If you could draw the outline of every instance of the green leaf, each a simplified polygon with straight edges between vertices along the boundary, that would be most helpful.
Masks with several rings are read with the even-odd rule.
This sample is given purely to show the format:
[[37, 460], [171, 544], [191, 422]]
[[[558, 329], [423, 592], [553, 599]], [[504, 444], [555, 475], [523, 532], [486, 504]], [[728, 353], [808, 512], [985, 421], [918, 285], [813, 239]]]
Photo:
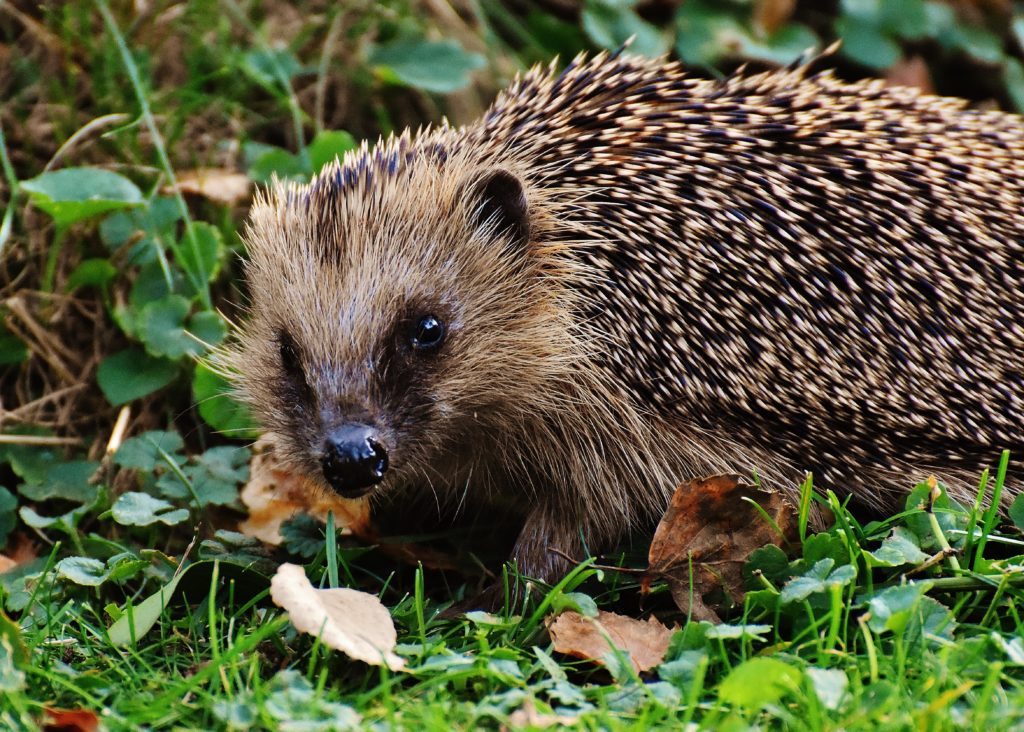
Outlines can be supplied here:
[[845, 564], [840, 566], [833, 571], [834, 559], [826, 558], [815, 563], [813, 567], [804, 574], [793, 578], [782, 588], [781, 599], [783, 603], [799, 602], [813, 594], [824, 592], [834, 586], [844, 586], [850, 583], [856, 576], [856, 570], [853, 565]]
[[124, 614], [113, 623], [108, 630], [108, 636], [112, 644], [116, 646], [124, 646], [136, 641], [146, 634], [155, 624], [172, 597], [175, 589], [187, 572], [176, 573], [166, 585], [142, 602], [126, 610]]
[[578, 592], [560, 592], [552, 598], [551, 605], [551, 610], [553, 614], [557, 614], [565, 610], [573, 610], [587, 617], [596, 617], [598, 613], [598, 607], [595, 601], [588, 595]]
[[294, 514], [280, 525], [280, 532], [283, 539], [282, 545], [288, 552], [308, 559], [315, 557], [324, 546], [324, 523], [307, 514], [300, 512]]
[[[8, 462], [15, 474], [22, 478], [26, 483], [42, 483], [53, 466], [65, 460], [62, 454], [57, 448], [50, 446], [24, 445], [20, 444], [0, 444], [0, 462]], [[12, 430], [9, 434], [21, 434], [50, 435], [48, 431], [35, 428]]]
[[199, 544], [199, 555], [204, 559], [218, 559], [233, 565], [243, 566], [257, 571], [264, 574], [273, 574], [280, 564], [271, 558], [271, 548], [259, 540], [239, 533], [223, 530], [218, 530], [212, 539], [206, 539]]
[[932, 583], [922, 582], [914, 583], [888, 588], [875, 595], [869, 602], [870, 616], [868, 620], [869, 627], [876, 633], [891, 631], [902, 634], [918, 605], [925, 591], [930, 587]]
[[108, 580], [115, 582], [121, 582], [135, 577], [146, 568], [150, 566], [150, 562], [139, 558], [131, 552], [123, 552], [108, 559], [106, 563], [108, 570]]
[[99, 168], [81, 167], [48, 172], [20, 184], [21, 189], [29, 192], [32, 203], [52, 217], [58, 226], [62, 227], [115, 210], [143, 205], [144, 200], [140, 191], [134, 183], [119, 174]]
[[904, 518], [905, 525], [916, 535], [921, 547], [928, 550], [937, 550], [941, 548], [934, 534], [928, 512], [929, 506], [934, 506], [934, 516], [942, 531], [953, 545], [963, 544], [965, 536], [957, 533], [966, 529], [969, 519], [967, 510], [963, 506], [951, 499], [942, 483], [937, 484], [938, 494], [933, 501], [931, 497], [932, 487], [929, 482], [923, 482], [914, 487], [908, 496], [905, 505], [908, 513]]
[[849, 680], [845, 672], [839, 669], [825, 669], [813, 667], [809, 667], [804, 671], [810, 680], [816, 696], [823, 706], [830, 711], [838, 710], [847, 693]]
[[63, 559], [56, 566], [56, 572], [59, 577], [79, 585], [97, 587], [101, 585], [109, 576], [106, 566], [102, 561], [92, 558], [76, 556]]
[[925, 595], [920, 598], [916, 608], [911, 614], [904, 632], [904, 642], [910, 644], [926, 642], [933, 643], [937, 640], [952, 641], [957, 625], [951, 610], [935, 599]]
[[884, 70], [894, 65], [902, 57], [902, 50], [896, 42], [882, 32], [878, 26], [872, 25], [852, 16], [843, 16], [836, 21], [836, 33], [842, 40], [841, 53], [848, 58], [871, 69]]
[[193, 392], [200, 416], [215, 430], [235, 437], [254, 436], [257, 430], [257, 424], [246, 406], [231, 396], [232, 390], [230, 383], [219, 374], [201, 363], [196, 368], [193, 380]]
[[1007, 57], [1004, 64], [1004, 82], [1009, 96], [1014, 108], [1018, 112], [1024, 112], [1024, 65], [1015, 58]]
[[265, 699], [263, 703], [263, 712], [276, 722], [272, 728], [317, 729], [327, 729], [339, 732], [366, 729], [359, 714], [347, 705], [326, 700], [322, 694], [315, 690], [308, 680], [298, 671], [288, 669], [277, 673], [265, 687]]
[[746, 661], [733, 669], [718, 687], [719, 695], [723, 701], [755, 711], [767, 705], [776, 703], [786, 695], [799, 689], [803, 676], [801, 670], [776, 659], [758, 657]]
[[0, 365], [12, 365], [24, 362], [28, 357], [28, 350], [26, 344], [12, 334], [0, 322]]
[[307, 149], [313, 171], [318, 172], [326, 165], [337, 159], [342, 159], [345, 152], [355, 149], [358, 145], [352, 135], [345, 131], [325, 131], [320, 132], [312, 141]]
[[800, 24], [791, 23], [781, 28], [767, 38], [763, 40], [747, 35], [740, 45], [740, 53], [745, 58], [764, 61], [781, 65], [789, 64], [819, 46], [819, 41], [815, 33], [809, 28]]
[[217, 312], [210, 310], [203, 310], [192, 315], [189, 319], [187, 326], [187, 332], [193, 336], [192, 342], [198, 354], [206, 352], [209, 348], [218, 344], [226, 337], [228, 329], [224, 320]]
[[706, 637], [710, 639], [730, 640], [735, 639], [748, 639], [762, 641], [766, 639], [763, 636], [771, 631], [772, 626], [760, 624], [748, 624], [734, 625], [722, 623], [708, 628], [706, 631]]
[[883, 10], [883, 3], [889, 0], [841, 0], [840, 5], [841, 12], [839, 17], [848, 17], [853, 18], [861, 22], [875, 26], [881, 26]]
[[[6, 643], [6, 649], [16, 666], [23, 667], [31, 662], [31, 654], [24, 640], [20, 625], [7, 616], [4, 612], [0, 611], [0, 642]], [[0, 684], [0, 689], [4, 688]]]
[[17, 508], [18, 502], [16, 498], [7, 488], [0, 486], [0, 547], [4, 546], [10, 533], [15, 527], [17, 520]]
[[525, 20], [526, 27], [537, 41], [539, 46], [547, 52], [540, 60], [548, 60], [553, 54], [570, 60], [586, 43], [586, 39], [577, 25], [565, 21], [549, 13], [531, 9], [527, 14]]
[[633, 53], [653, 57], [663, 54], [668, 48], [667, 40], [657, 28], [641, 18], [632, 8], [620, 3], [607, 2], [606, 0], [587, 0], [581, 15], [581, 23], [585, 32], [595, 44], [608, 50], [616, 50], [633, 37], [629, 50]]
[[748, 37], [748, 33], [732, 14], [723, 12], [720, 7], [710, 6], [703, 2], [687, 2], [682, 4], [676, 14], [675, 21], [676, 36], [675, 50], [680, 59], [687, 65], [710, 67], [721, 58], [728, 55]]
[[212, 281], [219, 273], [225, 250], [220, 230], [205, 222], [194, 222], [191, 227], [191, 236], [187, 230], [179, 242], [179, 258], [178, 263], [194, 283], [203, 283]]
[[1024, 531], [1024, 492], [1015, 497], [1008, 511], [1009, 516], [1015, 527], [1019, 530]]
[[899, 2], [885, 2], [880, 4], [880, 26], [888, 33], [907, 40], [918, 40], [926, 36], [929, 29], [929, 19], [924, 0], [899, 0]]
[[166, 250], [177, 235], [177, 225], [184, 215], [176, 199], [169, 197], [157, 197], [150, 200], [145, 207], [117, 212], [103, 219], [99, 227], [101, 239], [109, 249], [115, 250], [132, 242], [132, 245], [125, 264], [141, 266], [152, 263], [158, 265], [158, 252]]
[[1003, 42], [1001, 37], [981, 27], [970, 25], [958, 25], [947, 37], [947, 41], [955, 48], [961, 50], [976, 60], [991, 65], [1000, 65], [1004, 59]]
[[97, 485], [90, 485], [89, 480], [99, 467], [99, 463], [95, 461], [69, 461], [55, 464], [48, 470], [44, 479], [37, 483], [27, 482], [19, 487], [19, 493], [30, 500], [41, 501], [56, 499], [65, 500], [81, 504], [90, 503], [95, 500], [99, 489]]
[[176, 589], [182, 584], [181, 590], [197, 598], [203, 598], [210, 587], [212, 573], [217, 570], [220, 581], [234, 583], [236, 600], [244, 602], [269, 588], [269, 580], [266, 576], [247, 568], [220, 561], [200, 561], [189, 565], [159, 590], [139, 604], [124, 609], [124, 613], [108, 628], [109, 638], [114, 645], [124, 646], [140, 639], [151, 630], [166, 607], [177, 594]]
[[198, 457], [190, 476], [195, 492], [199, 496], [201, 504], [227, 505], [237, 501], [239, 486], [249, 479], [249, 469], [248, 464], [251, 453], [247, 448], [231, 446], [211, 447]]
[[925, 36], [943, 41], [944, 36], [958, 25], [956, 10], [949, 4], [940, 0], [929, 0], [925, 5], [925, 11], [926, 23]]
[[827, 558], [832, 558], [835, 564], [843, 564], [849, 561], [849, 554], [841, 537], [822, 532], [809, 537], [804, 541], [802, 555], [798, 572], [802, 573], [822, 559]]
[[309, 166], [298, 156], [292, 154], [284, 149], [267, 146], [268, 149], [257, 156], [250, 165], [247, 172], [250, 178], [255, 182], [261, 184], [268, 184], [275, 178], [284, 181], [293, 180], [303, 182], [307, 181], [312, 171]]
[[866, 552], [872, 559], [875, 566], [888, 567], [895, 567], [910, 564], [917, 564], [926, 560], [929, 556], [921, 550], [917, 537], [914, 533], [907, 528], [900, 526], [894, 528], [890, 536], [886, 538], [878, 549], [872, 552]]
[[164, 460], [161, 451], [174, 455], [184, 448], [183, 440], [176, 431], [149, 431], [124, 441], [114, 456], [114, 462], [121, 467], [151, 472], [158, 465], [164, 465]]
[[137, 322], [138, 335], [146, 345], [146, 350], [153, 356], [165, 356], [172, 359], [178, 359], [185, 355], [194, 355], [199, 352], [200, 346], [185, 332], [184, 321], [191, 308], [191, 302], [181, 295], [169, 295], [161, 299], [149, 303], [142, 309]]
[[82, 518], [94, 512], [100, 505], [106, 503], [107, 495], [103, 487], [99, 486], [94, 500], [89, 504], [85, 504], [60, 515], [54, 516], [43, 516], [36, 512], [32, 507], [24, 506], [19, 509], [19, 516], [24, 523], [33, 528], [41, 530], [45, 529], [59, 531], [69, 536], [77, 537], [78, 531], [77, 527]]
[[688, 690], [693, 682], [700, 667], [708, 663], [706, 651], [701, 650], [692, 650], [679, 653], [674, 660], [663, 663], [658, 667], [658, 674], [661, 679], [674, 685], [681, 690]]
[[16, 662], [18, 654], [17, 649], [8, 634], [0, 635], [0, 693], [7, 694], [13, 694], [24, 689], [26, 680], [25, 672], [19, 666], [24, 665]]
[[369, 61], [385, 79], [391, 80], [429, 92], [448, 93], [458, 91], [470, 83], [470, 72], [483, 67], [486, 63], [482, 55], [465, 51], [459, 44], [451, 40], [433, 41], [422, 38], [404, 38], [376, 47], [370, 55]]
[[72, 292], [81, 287], [103, 287], [116, 276], [117, 270], [108, 260], [100, 258], [85, 259], [72, 271], [65, 284], [66, 292]]
[[764, 577], [776, 587], [780, 586], [788, 580], [792, 573], [789, 560], [784, 551], [773, 543], [755, 550], [749, 555], [748, 560], [744, 568], [744, 576], [748, 581], [748, 587], [762, 586], [751, 578], [755, 571], [760, 571]]
[[155, 498], [146, 493], [130, 492], [120, 496], [111, 509], [111, 515], [117, 523], [129, 526], [148, 526], [158, 522], [171, 526], [182, 522], [188, 519], [190, 513], [185, 509], [177, 509], [169, 502]]
[[293, 53], [286, 49], [257, 49], [246, 52], [243, 56], [241, 65], [244, 72], [263, 87], [278, 92], [286, 92], [290, 87], [290, 80], [302, 71], [302, 65]]
[[178, 368], [174, 363], [165, 359], [155, 358], [137, 348], [130, 348], [107, 357], [99, 366], [97, 375], [98, 383], [107, 400], [114, 406], [119, 406], [152, 393], [166, 386], [174, 380], [178, 373]]
[[148, 303], [159, 300], [182, 290], [183, 274], [176, 268], [172, 268], [166, 273], [158, 260], [143, 266], [134, 280], [130, 297], [130, 304], [132, 309], [139, 311]]

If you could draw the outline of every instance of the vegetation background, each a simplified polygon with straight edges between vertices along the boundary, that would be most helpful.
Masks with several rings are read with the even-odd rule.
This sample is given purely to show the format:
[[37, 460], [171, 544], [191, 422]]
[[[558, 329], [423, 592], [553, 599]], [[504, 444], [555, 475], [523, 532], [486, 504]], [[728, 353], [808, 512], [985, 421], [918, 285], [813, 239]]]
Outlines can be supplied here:
[[[614, 659], [604, 668], [551, 655], [542, 619], [560, 608], [616, 607], [638, 615], [636, 583], [588, 567], [500, 616], [441, 614], [469, 591], [457, 576], [393, 566], [375, 550], [347, 545], [310, 518], [288, 523], [284, 548], [275, 554], [231, 529], [239, 517], [238, 488], [247, 480], [253, 422], [225, 393], [226, 384], [197, 360], [244, 315], [240, 233], [253, 189], [273, 177], [302, 180], [359, 142], [443, 119], [468, 124], [519, 70], [632, 41], [634, 53], [676, 56], [701, 76], [775, 67], [840, 39], [843, 45], [827, 61], [846, 80], [872, 76], [966, 99], [974, 106], [1024, 111], [1024, 8], [1009, 0], [522, 0], [266, 1], [0, 2], [0, 600], [0, 728], [21, 729], [54, 721], [60, 707], [89, 710], [109, 729], [249, 727], [308, 729], [576, 724], [585, 728], [774, 726], [819, 729], [1011, 727], [1024, 725], [1024, 640], [1019, 612], [1022, 506], [1005, 520], [978, 504], [962, 508], [919, 489], [905, 514], [861, 525], [831, 497], [838, 525], [805, 541], [793, 559], [766, 550], [752, 565], [752, 592], [724, 625], [686, 622], [656, 587], [645, 608], [680, 626], [664, 664], [643, 678]], [[410, 673], [394, 675], [348, 661], [295, 634], [266, 597], [266, 574], [286, 556], [307, 564], [313, 577], [379, 592], [396, 619]], [[148, 632], [117, 622], [163, 587]], [[119, 415], [125, 440], [107, 452]], [[998, 472], [981, 489], [1001, 491]]]

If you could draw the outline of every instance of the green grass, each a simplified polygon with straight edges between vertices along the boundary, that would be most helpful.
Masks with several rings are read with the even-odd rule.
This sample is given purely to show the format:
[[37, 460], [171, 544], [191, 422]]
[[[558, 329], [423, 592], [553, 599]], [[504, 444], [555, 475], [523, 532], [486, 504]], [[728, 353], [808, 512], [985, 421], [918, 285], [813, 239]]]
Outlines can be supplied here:
[[[1004, 489], [1005, 462], [967, 508], [917, 486], [904, 513], [870, 523], [826, 495], [836, 523], [820, 535], [805, 531], [789, 555], [768, 547], [750, 557], [747, 596], [716, 625], [694, 621], [674, 607], [664, 583], [642, 598], [635, 576], [582, 565], [556, 588], [538, 586], [496, 615], [452, 611], [476, 586], [460, 574], [400, 566], [379, 549], [360, 547], [306, 518], [289, 523], [283, 548], [272, 550], [230, 531], [242, 514], [236, 493], [248, 477], [252, 421], [227, 395], [221, 378], [196, 363], [243, 313], [238, 267], [246, 200], [227, 205], [167, 188], [184, 171], [203, 166], [243, 173], [258, 184], [277, 177], [306, 179], [324, 162], [364, 139], [446, 116], [468, 123], [518, 67], [635, 38], [635, 50], [673, 50], [701, 73], [717, 73], [745, 60], [758, 65], [787, 60], [813, 42], [847, 39], [834, 62], [847, 77], [883, 72], [910, 54], [924, 58], [940, 91], [992, 98], [1007, 107], [1024, 104], [1024, 76], [1016, 37], [1024, 16], [992, 17], [985, 26], [960, 23], [944, 3], [842, 3], [832, 16], [803, 5], [775, 29], [760, 28], [748, 3], [687, 2], [674, 16], [589, 0], [578, 14], [554, 15], [542, 5], [480, 1], [464, 17], [403, 2], [319, 5], [294, 11], [285, 3], [203, 0], [181, 4], [154, 2], [138, 16], [124, 3], [82, 1], [22, 9], [0, 2], [0, 202], [0, 475], [0, 554], [30, 542], [36, 554], [0, 578], [0, 729], [34, 729], [50, 708], [92, 709], [108, 729], [500, 728], [528, 708], [573, 719], [583, 729], [707, 728], [876, 729], [1010, 729], [1024, 726], [1023, 505], [1016, 501], [1006, 517], [984, 507]], [[268, 576], [282, 560], [304, 563], [315, 582], [376, 592], [393, 614], [408, 671], [393, 673], [351, 661], [296, 633], [268, 597]], [[679, 625], [665, 662], [641, 678], [614, 656], [603, 667], [554, 653], [544, 623], [563, 608], [591, 612], [597, 607]], [[146, 601], [164, 588], [167, 605], [144, 624]], [[122, 414], [126, 437], [110, 455], [105, 448]], [[621, 556], [642, 568], [642, 537]]]
[[[351, 661], [296, 633], [267, 598], [265, 580], [255, 573], [236, 577], [211, 562], [194, 563], [188, 591], [174, 598], [150, 633], [120, 648], [110, 642], [108, 598], [126, 592], [136, 603], [168, 579], [149, 564], [143, 580], [92, 588], [74, 583], [82, 576], [53, 569], [59, 546], [31, 582], [6, 582], [6, 602], [18, 609], [20, 631], [4, 632], [31, 650], [28, 663], [0, 663], [0, 681], [6, 689], [0, 719], [9, 728], [29, 727], [46, 706], [100, 710], [109, 729], [160, 728], [280, 727], [284, 721], [336, 728], [345, 724], [436, 729], [500, 726], [530, 698], [541, 712], [552, 706], [584, 728], [676, 728], [686, 720], [713, 729], [763, 724], [798, 729], [1010, 729], [1024, 723], [1024, 629], [1019, 612], [1023, 579], [1017, 556], [996, 562], [958, 550], [961, 566], [979, 564], [982, 571], [952, 570], [949, 558], [914, 579], [906, 577], [912, 554], [944, 544], [965, 545], [963, 530], [976, 514], [940, 500], [934, 511], [911, 510], [886, 522], [861, 526], [833, 500], [840, 519], [830, 532], [808, 536], [794, 561], [780, 567], [776, 550], [760, 550], [751, 560], [753, 591], [725, 625], [691, 622], [668, 610], [658, 587], [650, 601], [682, 626], [657, 673], [640, 680], [629, 667], [611, 661], [607, 670], [552, 654], [543, 620], [558, 608], [631, 604], [638, 591], [634, 582], [583, 565], [558, 587], [535, 593], [511, 614], [444, 614], [451, 605], [448, 588], [432, 587], [421, 570], [402, 583], [370, 572], [374, 556], [328, 542], [308, 564], [313, 576], [350, 575], [354, 585], [381, 593], [396, 622], [408, 671], [392, 673]], [[988, 542], [1020, 540], [991, 531]], [[896, 528], [901, 541], [879, 545]]]

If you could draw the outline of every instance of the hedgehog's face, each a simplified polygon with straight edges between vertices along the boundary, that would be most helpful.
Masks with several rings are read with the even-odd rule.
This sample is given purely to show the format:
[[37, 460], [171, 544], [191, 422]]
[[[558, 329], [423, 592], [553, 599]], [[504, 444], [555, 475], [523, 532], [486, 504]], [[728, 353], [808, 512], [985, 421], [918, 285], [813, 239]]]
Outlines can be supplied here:
[[493, 421], [505, 423], [522, 388], [530, 388], [534, 366], [544, 360], [545, 319], [552, 308], [542, 300], [538, 274], [530, 256], [530, 214], [522, 181], [508, 171], [489, 169], [455, 177], [436, 167], [420, 166], [403, 179], [348, 191], [324, 192], [324, 173], [299, 203], [304, 189], [255, 208], [249, 238], [248, 276], [254, 314], [244, 333], [238, 366], [241, 390], [276, 437], [288, 461], [345, 497], [361, 496], [379, 487], [420, 482], [436, 485], [440, 480], [472, 471], [483, 435]]

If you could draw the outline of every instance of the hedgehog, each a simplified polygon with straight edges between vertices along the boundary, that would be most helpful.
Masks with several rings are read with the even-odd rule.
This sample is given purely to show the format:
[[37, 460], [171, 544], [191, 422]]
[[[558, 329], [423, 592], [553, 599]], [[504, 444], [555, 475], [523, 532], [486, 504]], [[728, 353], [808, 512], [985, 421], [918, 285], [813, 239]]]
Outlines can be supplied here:
[[[599, 552], [662, 514], [673, 488], [685, 479], [723, 472], [756, 475], [763, 485], [794, 491], [810, 473], [815, 486], [850, 495], [867, 509], [893, 509], [914, 482], [936, 475], [956, 498], [973, 498], [978, 475], [1006, 449], [1024, 453], [1024, 127], [1019, 117], [870, 80], [849, 84], [802, 61], [782, 69], [709, 80], [687, 74], [679, 64], [618, 53], [577, 57], [560, 71], [554, 62], [518, 76], [477, 123], [409, 131], [350, 152], [305, 184], [278, 184], [255, 201], [245, 236], [251, 313], [226, 361], [241, 394], [274, 437], [282, 460], [320, 489], [415, 513], [424, 524], [447, 521], [470, 507], [515, 521], [518, 533], [510, 557], [523, 575], [552, 582], [586, 552]], [[1011, 493], [1022, 477], [1015, 461], [1007, 479]]]

